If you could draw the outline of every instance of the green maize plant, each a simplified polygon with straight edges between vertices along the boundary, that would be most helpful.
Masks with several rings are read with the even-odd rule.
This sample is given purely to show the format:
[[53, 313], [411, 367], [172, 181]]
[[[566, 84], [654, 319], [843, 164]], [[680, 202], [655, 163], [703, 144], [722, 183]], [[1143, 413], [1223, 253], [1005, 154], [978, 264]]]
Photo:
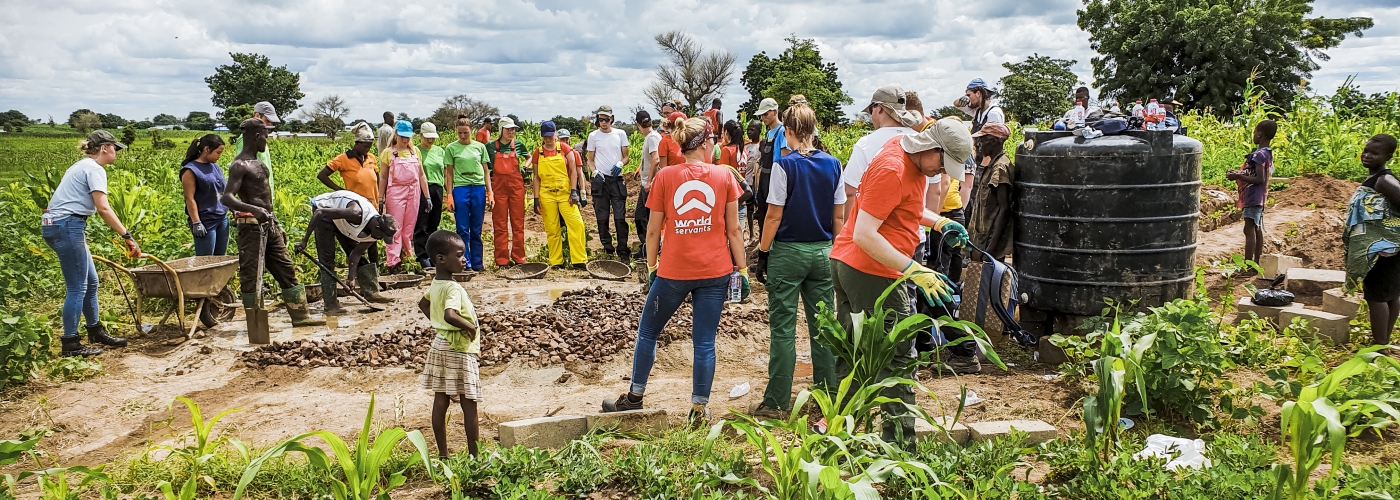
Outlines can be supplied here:
[[[381, 470], [399, 444], [406, 439], [419, 451], [405, 466], [410, 466], [420, 461], [428, 468], [431, 463], [425, 439], [419, 430], [405, 432], [400, 426], [384, 430], [371, 443], [370, 435], [375, 403], [372, 395], [364, 423], [352, 449], [338, 436], [328, 431], [314, 431], [297, 436], [274, 447], [250, 463], [240, 479], [233, 499], [240, 499], [265, 462], [290, 451], [303, 453], [314, 468], [322, 470], [331, 475], [331, 493], [334, 500], [388, 500], [389, 492], [405, 483], [406, 477], [403, 470], [391, 473], [386, 482]], [[321, 448], [306, 445], [301, 441], [316, 436], [332, 449], [334, 457], [345, 478], [335, 477], [330, 458]]]
[[183, 403], [189, 411], [192, 429], [185, 437], [186, 446], [178, 447], [163, 445], [155, 448], [169, 450], [172, 454], [189, 461], [190, 465], [189, 477], [182, 484], [178, 493], [173, 491], [173, 484], [169, 481], [161, 481], [157, 486], [167, 500], [193, 500], [196, 496], [200, 481], [207, 483], [211, 488], [215, 488], [215, 480], [201, 473], [205, 464], [212, 460], [222, 459], [219, 451], [224, 443], [231, 444], [243, 459], [248, 458], [248, 449], [240, 440], [223, 435], [211, 440], [213, 427], [228, 414], [243, 411], [237, 408], [228, 409], [205, 421], [199, 406], [187, 397], [182, 396], [171, 402], [171, 410], [176, 401]]

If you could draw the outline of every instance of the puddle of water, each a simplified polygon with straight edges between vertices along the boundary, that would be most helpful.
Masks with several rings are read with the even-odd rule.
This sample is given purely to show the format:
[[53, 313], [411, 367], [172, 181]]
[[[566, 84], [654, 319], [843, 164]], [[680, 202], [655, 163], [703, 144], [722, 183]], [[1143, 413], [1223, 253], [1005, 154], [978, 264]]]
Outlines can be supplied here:
[[797, 361], [795, 365], [794, 374], [794, 378], [807, 377], [812, 376], [813, 372], [813, 368], [811, 362]]
[[585, 284], [573, 286], [547, 286], [523, 287], [507, 289], [489, 289], [478, 292], [483, 296], [497, 303], [504, 308], [529, 308], [537, 306], [551, 304], [566, 292], [583, 288]]

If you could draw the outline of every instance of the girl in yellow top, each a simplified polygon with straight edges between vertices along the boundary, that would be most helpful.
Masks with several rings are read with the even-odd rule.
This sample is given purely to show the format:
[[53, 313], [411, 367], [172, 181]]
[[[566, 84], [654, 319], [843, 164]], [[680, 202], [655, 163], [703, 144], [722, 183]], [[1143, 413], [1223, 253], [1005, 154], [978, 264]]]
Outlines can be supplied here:
[[[532, 176], [532, 191], [535, 202], [535, 212], [542, 216], [547, 238], [549, 261], [552, 266], [564, 265], [563, 240], [567, 235], [570, 252], [570, 263], [577, 269], [583, 269], [587, 260], [584, 226], [579, 207], [580, 191], [570, 186], [577, 186], [576, 166], [569, 146], [556, 139], [556, 125], [551, 121], [545, 121], [540, 124], [542, 143], [532, 154], [530, 163], [536, 166], [537, 175]], [[560, 224], [561, 214], [565, 228], [561, 231]]]
[[453, 279], [453, 274], [465, 270], [465, 247], [461, 238], [452, 232], [438, 230], [429, 237], [427, 248], [436, 272], [434, 280], [425, 296], [419, 302], [420, 311], [429, 319], [437, 334], [430, 346], [420, 380], [423, 388], [434, 392], [432, 427], [440, 458], [448, 458], [445, 424], [447, 410], [453, 396], [459, 396], [464, 418], [465, 431], [468, 438], [468, 451], [473, 457], [478, 454], [479, 429], [477, 423], [477, 405], [482, 398], [477, 357], [482, 347], [474, 308], [463, 287]]

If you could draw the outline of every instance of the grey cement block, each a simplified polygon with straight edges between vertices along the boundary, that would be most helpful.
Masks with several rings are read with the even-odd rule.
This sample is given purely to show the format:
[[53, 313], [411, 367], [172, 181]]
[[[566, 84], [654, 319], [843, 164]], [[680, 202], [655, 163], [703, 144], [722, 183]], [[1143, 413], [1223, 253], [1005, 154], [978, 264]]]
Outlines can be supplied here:
[[917, 439], [931, 438], [940, 442], [948, 442], [950, 437], [952, 442], [959, 444], [965, 444], [971, 439], [971, 433], [968, 427], [961, 422], [954, 423], [950, 428], [946, 425], [953, 419], [945, 417], [935, 417], [935, 421], [946, 428], [947, 432], [946, 434], [930, 423], [921, 419], [915, 419], [915, 431]]
[[569, 415], [556, 415], [558, 416], [536, 418], [500, 423], [498, 430], [501, 446], [509, 448], [518, 445], [533, 448], [561, 448], [571, 441], [583, 436], [588, 430], [588, 420], [585, 416]]
[[1357, 315], [1360, 307], [1361, 297], [1356, 294], [1345, 294], [1342, 288], [1338, 287], [1324, 291], [1322, 303], [1323, 311], [1348, 317], [1353, 318]]
[[586, 416], [588, 430], [591, 431], [598, 428], [613, 429], [625, 432], [659, 435], [665, 432], [669, 425], [665, 411], [661, 409], [641, 409], [637, 410], [590, 414]]
[[990, 440], [1010, 435], [1012, 429], [1027, 433], [1027, 444], [1038, 444], [1050, 441], [1058, 438], [1058, 430], [1050, 424], [1040, 420], [1015, 420], [1010, 421], [976, 422], [967, 425], [971, 433], [971, 439], [978, 442]]
[[1286, 288], [1296, 296], [1303, 297], [1320, 297], [1326, 289], [1342, 287], [1345, 281], [1345, 271], [1297, 268], [1287, 270]]
[[1278, 254], [1267, 254], [1261, 256], [1259, 264], [1263, 269], [1263, 277], [1271, 278], [1285, 273], [1290, 269], [1303, 267], [1302, 259], [1296, 257]]
[[1302, 308], [1302, 305], [1296, 302], [1288, 306], [1277, 307], [1273, 306], [1262, 306], [1254, 305], [1251, 297], [1240, 297], [1236, 305], [1237, 315], [1235, 320], [1236, 324], [1245, 319], [1250, 318], [1251, 311], [1260, 318], [1268, 320], [1277, 324], [1280, 314], [1285, 310], [1298, 308]]
[[1306, 320], [1309, 326], [1317, 331], [1319, 335], [1329, 338], [1336, 345], [1344, 345], [1350, 342], [1350, 318], [1338, 314], [1308, 309], [1290, 309], [1282, 312], [1279, 317], [1279, 323], [1284, 326], [1291, 323], [1295, 317]]

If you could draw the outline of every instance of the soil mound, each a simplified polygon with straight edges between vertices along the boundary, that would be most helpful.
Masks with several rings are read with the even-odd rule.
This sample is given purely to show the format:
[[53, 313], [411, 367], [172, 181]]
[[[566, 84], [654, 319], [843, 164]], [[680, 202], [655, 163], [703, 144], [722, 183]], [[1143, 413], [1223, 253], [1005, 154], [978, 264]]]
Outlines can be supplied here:
[[1309, 208], [1345, 210], [1345, 205], [1357, 188], [1359, 183], [1334, 178], [1324, 174], [1307, 174], [1293, 178], [1285, 189], [1272, 192], [1271, 197], [1276, 199], [1279, 206], [1288, 206], [1300, 208]]
[[1334, 210], [1315, 210], [1299, 220], [1284, 222], [1277, 227], [1283, 231], [1280, 235], [1277, 231], [1270, 234], [1265, 246], [1265, 253], [1277, 253], [1300, 257], [1306, 267], [1321, 269], [1346, 269], [1342, 241], [1344, 222], [1341, 214]]

